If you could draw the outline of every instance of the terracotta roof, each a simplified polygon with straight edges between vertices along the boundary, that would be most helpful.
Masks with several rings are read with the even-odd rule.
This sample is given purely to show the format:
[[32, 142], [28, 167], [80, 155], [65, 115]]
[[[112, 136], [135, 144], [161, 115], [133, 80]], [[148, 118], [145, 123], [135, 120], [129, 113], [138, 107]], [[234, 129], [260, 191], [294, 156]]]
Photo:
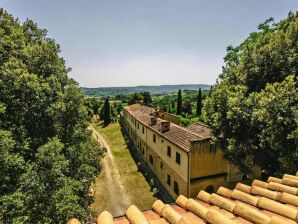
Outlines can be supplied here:
[[191, 125], [187, 127], [187, 131], [188, 130], [192, 132], [199, 136], [201, 136], [201, 138], [211, 138], [212, 136], [212, 129], [209, 127], [203, 124], [197, 123], [195, 124], [191, 124]]
[[[282, 179], [270, 177], [266, 182], [255, 180], [251, 186], [239, 183], [236, 186], [234, 190], [230, 190], [221, 186], [216, 193], [210, 194], [204, 191], [200, 191], [196, 199], [189, 199], [181, 195], [177, 199], [175, 204], [165, 204], [159, 200], [155, 201], [152, 206], [152, 210], [141, 212], [137, 207], [133, 205], [128, 208], [125, 216], [118, 218], [113, 218], [107, 211], [100, 214], [97, 220], [97, 224], [168, 224], [187, 224], [191, 223], [202, 224], [206, 223], [219, 224], [297, 224], [298, 218], [298, 171], [296, 176], [285, 174]], [[74, 221], [67, 224], [78, 224]]]
[[[192, 130], [175, 124], [171, 122], [169, 131], [163, 133], [159, 130], [161, 130], [161, 121], [165, 121], [157, 117], [157, 125], [150, 125], [151, 121], [152, 114], [156, 111], [154, 108], [149, 107], [139, 104], [134, 104], [123, 108], [129, 113], [137, 120], [149, 128], [161, 135], [172, 143], [177, 145], [186, 151], [190, 151], [191, 144], [189, 143], [192, 141], [197, 141], [205, 139], [210, 137], [210, 132], [211, 134], [210, 128], [198, 124], [194, 125], [198, 128]], [[200, 128], [197, 127], [200, 126]], [[196, 131], [199, 130], [199, 132]]]

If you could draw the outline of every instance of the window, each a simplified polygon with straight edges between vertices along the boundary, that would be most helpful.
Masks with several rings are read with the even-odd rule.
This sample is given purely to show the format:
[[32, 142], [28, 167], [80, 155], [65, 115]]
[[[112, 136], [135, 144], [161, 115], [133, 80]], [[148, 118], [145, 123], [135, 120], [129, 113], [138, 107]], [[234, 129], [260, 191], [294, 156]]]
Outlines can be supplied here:
[[153, 166], [153, 158], [151, 154], [149, 157], [150, 164], [151, 163]]
[[144, 135], [144, 125], [142, 128], [142, 132]]
[[137, 123], [137, 129], [139, 129], [139, 123]]
[[160, 169], [163, 169], [163, 162], [160, 162]]
[[171, 185], [171, 177], [168, 173], [167, 175], [167, 183], [170, 187]]
[[180, 165], [180, 153], [176, 152], [176, 163]]
[[156, 136], [157, 135], [153, 134], [153, 141], [155, 144], [156, 140]]
[[167, 156], [171, 157], [171, 147], [169, 145], [167, 148]]
[[179, 194], [179, 186], [177, 182], [175, 180], [174, 183], [174, 191], [178, 196]]

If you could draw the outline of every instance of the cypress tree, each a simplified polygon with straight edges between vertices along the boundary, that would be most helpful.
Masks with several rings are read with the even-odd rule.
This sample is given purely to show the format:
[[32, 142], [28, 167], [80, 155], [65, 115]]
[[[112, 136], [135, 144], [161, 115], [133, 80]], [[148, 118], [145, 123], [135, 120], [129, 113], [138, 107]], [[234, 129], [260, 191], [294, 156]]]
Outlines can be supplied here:
[[208, 96], [210, 97], [212, 90], [212, 86], [211, 84], [210, 90]]
[[182, 102], [182, 97], [181, 90], [178, 91], [177, 107], [177, 115], [180, 115], [181, 114]]
[[107, 125], [112, 122], [111, 121], [110, 106], [109, 100], [107, 97], [105, 100], [103, 111], [103, 116], [104, 124]]
[[197, 100], [196, 114], [197, 116], [201, 116], [202, 106], [202, 97], [201, 88], [199, 88]]

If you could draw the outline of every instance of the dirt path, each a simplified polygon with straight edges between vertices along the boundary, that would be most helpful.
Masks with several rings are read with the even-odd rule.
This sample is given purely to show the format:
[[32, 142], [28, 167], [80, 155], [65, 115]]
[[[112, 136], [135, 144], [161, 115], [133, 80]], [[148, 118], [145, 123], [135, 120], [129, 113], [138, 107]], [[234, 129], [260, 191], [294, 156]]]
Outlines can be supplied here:
[[102, 171], [100, 175], [97, 179], [95, 184], [100, 187], [100, 191], [95, 190], [98, 188], [93, 189], [95, 198], [95, 203], [97, 208], [102, 208], [99, 210], [107, 210], [114, 216], [119, 216], [124, 214], [128, 206], [132, 204], [130, 197], [128, 193], [124, 187], [123, 181], [119, 172], [119, 169], [115, 161], [109, 145], [107, 143], [105, 139], [92, 127], [93, 135], [96, 140], [104, 147], [105, 147], [107, 151], [104, 158], [102, 160]]

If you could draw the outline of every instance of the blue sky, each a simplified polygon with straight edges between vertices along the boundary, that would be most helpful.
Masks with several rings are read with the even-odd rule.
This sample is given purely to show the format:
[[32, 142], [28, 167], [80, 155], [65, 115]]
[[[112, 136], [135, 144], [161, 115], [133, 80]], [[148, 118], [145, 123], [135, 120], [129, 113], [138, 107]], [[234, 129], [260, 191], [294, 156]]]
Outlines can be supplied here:
[[95, 87], [102, 86], [122, 86], [199, 83], [214, 84], [221, 70], [227, 45], [237, 45], [247, 37], [249, 33], [256, 30], [257, 25], [270, 17], [274, 17], [276, 22], [286, 17], [290, 10], [298, 11], [298, 0], [290, 0], [199, 0], [91, 0], [0, 0], [0, 6], [23, 21], [28, 17], [38, 23], [40, 27], [47, 29], [50, 37], [55, 39], [61, 46], [61, 54], [72, 69], [70, 75], [79, 82], [81, 86]]

